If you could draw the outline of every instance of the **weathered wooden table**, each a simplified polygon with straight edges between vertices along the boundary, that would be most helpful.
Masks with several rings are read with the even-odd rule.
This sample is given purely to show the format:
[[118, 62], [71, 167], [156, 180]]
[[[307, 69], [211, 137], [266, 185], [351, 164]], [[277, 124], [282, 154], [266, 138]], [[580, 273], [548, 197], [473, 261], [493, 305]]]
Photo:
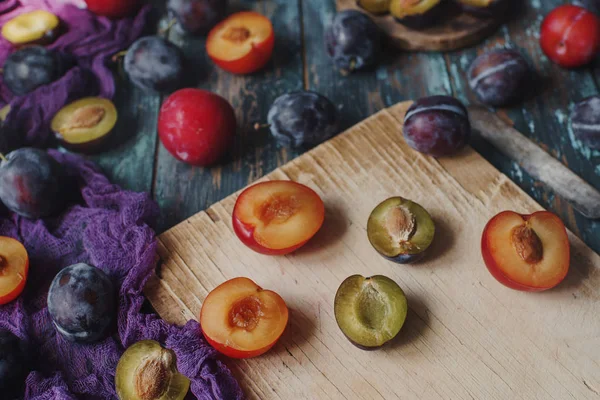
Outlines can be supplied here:
[[[541, 77], [535, 96], [516, 108], [501, 110], [517, 127], [594, 186], [600, 189], [600, 152], [590, 150], [577, 141], [567, 127], [569, 112], [574, 102], [597, 93], [600, 76], [600, 68], [593, 67], [570, 71], [562, 69], [548, 60], [539, 47], [539, 27], [544, 15], [564, 1], [560, 0], [526, 0], [515, 16], [489, 40], [474, 48], [452, 53], [401, 53], [388, 46], [381, 64], [376, 69], [343, 77], [333, 67], [324, 49], [323, 32], [335, 12], [334, 0], [230, 0], [230, 10], [252, 9], [266, 15], [274, 22], [277, 40], [273, 59], [264, 71], [245, 77], [235, 76], [214, 67], [206, 55], [203, 38], [182, 37], [170, 32], [170, 39], [181, 46], [194, 64], [199, 87], [213, 91], [228, 99], [236, 110], [239, 126], [238, 139], [230, 156], [219, 166], [209, 169], [191, 167], [175, 160], [161, 145], [157, 137], [156, 122], [162, 97], [144, 94], [125, 81], [120, 86], [117, 102], [121, 115], [118, 127], [119, 144], [114, 150], [94, 158], [114, 181], [126, 188], [138, 191], [149, 191], [159, 204], [162, 212], [158, 228], [161, 232], [239, 189], [298, 155], [298, 151], [277, 148], [266, 132], [254, 132], [253, 123], [264, 120], [273, 99], [286, 92], [303, 89], [320, 92], [338, 105], [344, 129], [349, 127], [381, 109], [401, 101], [436, 94], [452, 94], [468, 104], [476, 102], [465, 77], [469, 64], [478, 54], [493, 48], [507, 46], [519, 49], [527, 56]], [[475, 142], [474, 147], [545, 207], [559, 214], [570, 228], [596, 251], [600, 253], [600, 223], [587, 220], [540, 182], [533, 180], [517, 165], [501, 155], [485, 143]]]

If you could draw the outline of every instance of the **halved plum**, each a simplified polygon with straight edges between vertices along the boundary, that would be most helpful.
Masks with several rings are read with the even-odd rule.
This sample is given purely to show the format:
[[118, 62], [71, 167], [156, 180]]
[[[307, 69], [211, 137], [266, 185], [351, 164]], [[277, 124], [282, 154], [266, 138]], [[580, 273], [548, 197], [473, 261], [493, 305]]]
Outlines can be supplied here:
[[347, 278], [339, 287], [335, 297], [334, 312], [338, 326], [351, 343], [362, 349], [376, 349], [393, 339], [400, 331], [406, 319], [408, 308], [407, 300], [403, 291], [397, 283], [388, 277], [379, 275], [366, 278], [360, 275], [354, 275]]
[[521, 215], [511, 211], [505, 211], [492, 218], [486, 226], [482, 236], [482, 253], [485, 264], [492, 275], [501, 283], [510, 288], [525, 291], [542, 291], [555, 287], [564, 279], [568, 272], [570, 261], [570, 246], [566, 229], [562, 221], [555, 215], [546, 211], [537, 212], [530, 215]]
[[12, 238], [0, 236], [0, 305], [6, 304], [16, 299], [21, 294], [25, 287], [27, 279], [29, 267], [29, 259], [28, 254], [24, 246], [18, 241]]
[[390, 7], [390, 12], [396, 21], [410, 28], [417, 29], [425, 28], [434, 24], [443, 16], [444, 10], [444, 3], [440, 0], [391, 0]]
[[75, 151], [88, 152], [99, 150], [112, 131], [117, 121], [118, 117], [117, 111], [115, 105], [108, 99], [96, 97], [89, 97], [78, 100], [67, 105], [60, 110], [52, 120], [51, 127], [56, 137], [61, 143], [65, 147]]
[[201, 309], [200, 322], [204, 336], [213, 347], [224, 355], [234, 358], [247, 358], [259, 356], [272, 348], [283, 333], [287, 325], [289, 316], [288, 309], [284, 300], [275, 292], [263, 289], [250, 279], [239, 277], [225, 282], [210, 292], [204, 301]]
[[367, 223], [367, 232], [370, 243], [382, 256], [391, 261], [401, 264], [411, 263], [421, 259], [432, 242], [435, 234], [435, 225], [429, 213], [419, 204], [401, 197], [393, 197], [381, 202], [372, 212]]
[[236, 74], [249, 74], [257, 71], [265, 66], [270, 59], [274, 48], [275, 38], [273, 26], [268, 18], [256, 12], [244, 11], [232, 15], [214, 27], [209, 34], [206, 43], [206, 49], [209, 56], [216, 65], [229, 72]]
[[325, 208], [323, 202], [317, 193], [306, 186], [292, 181], [268, 181], [251, 186], [242, 192], [238, 198], [233, 213], [233, 225], [235, 233], [243, 243], [258, 253], [270, 255], [282, 255], [290, 253], [301, 247], [316, 234], [323, 224]]
[[173, 351], [163, 348], [157, 341], [145, 340], [136, 343], [128, 348], [122, 356], [117, 366], [115, 377], [115, 383], [117, 394], [121, 400], [183, 400], [189, 391], [190, 380], [178, 372], [176, 365], [176, 357]]
[[6, 22], [2, 27], [1, 33], [4, 38], [11, 43], [16, 46], [37, 44], [42, 45], [51, 43], [60, 35], [61, 25], [60, 19], [56, 15], [44, 10], [34, 10], [36, 11], [27, 12], [19, 15]]

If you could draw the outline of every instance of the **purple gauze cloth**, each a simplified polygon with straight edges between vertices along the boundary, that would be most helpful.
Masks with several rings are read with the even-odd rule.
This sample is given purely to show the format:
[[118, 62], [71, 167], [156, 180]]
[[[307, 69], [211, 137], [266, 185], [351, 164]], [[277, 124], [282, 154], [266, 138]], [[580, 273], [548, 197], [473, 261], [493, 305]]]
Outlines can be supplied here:
[[[44, 146], [51, 137], [50, 122], [54, 115], [65, 105], [82, 97], [99, 95], [111, 99], [116, 91], [112, 72], [106, 63], [113, 55], [130, 46], [144, 31], [150, 7], [146, 7], [134, 18], [129, 18], [113, 21], [104, 17], [98, 17], [86, 10], [77, 7], [62, 0], [0, 0], [0, 26], [21, 13], [42, 9], [52, 12], [60, 18], [66, 31], [53, 43], [47, 47], [74, 57], [76, 65], [57, 81], [42, 87], [24, 96], [14, 96], [8, 88], [0, 80], [0, 108], [10, 103], [11, 111], [7, 117], [5, 124], [26, 136], [26, 144], [40, 147]], [[4, 38], [0, 38], [0, 65], [4, 65], [5, 60], [16, 48]]]
[[[33, 221], [2, 211], [0, 218], [0, 235], [16, 238], [24, 244], [30, 256], [30, 267], [28, 281], [24, 292], [16, 301], [0, 307], [0, 327], [9, 330], [28, 343], [34, 351], [33, 371], [27, 378], [26, 400], [117, 399], [114, 383], [116, 365], [125, 348], [140, 340], [151, 339], [159, 341], [175, 352], [179, 371], [191, 379], [191, 391], [199, 399], [243, 399], [243, 393], [227, 367], [217, 359], [217, 352], [203, 340], [198, 322], [191, 321], [184, 327], [171, 326], [154, 315], [140, 313], [144, 298], [142, 291], [147, 280], [153, 272], [156, 260], [156, 241], [154, 233], [148, 224], [157, 216], [158, 208], [147, 194], [124, 191], [112, 184], [89, 162], [78, 156], [50, 150], [50, 155], [66, 167], [80, 184], [82, 201], [68, 209], [59, 217], [42, 221]], [[106, 340], [94, 345], [79, 345], [67, 341], [54, 330], [45, 302], [50, 282], [60, 269], [78, 262], [85, 262], [103, 269], [119, 287], [119, 307], [116, 331]]]

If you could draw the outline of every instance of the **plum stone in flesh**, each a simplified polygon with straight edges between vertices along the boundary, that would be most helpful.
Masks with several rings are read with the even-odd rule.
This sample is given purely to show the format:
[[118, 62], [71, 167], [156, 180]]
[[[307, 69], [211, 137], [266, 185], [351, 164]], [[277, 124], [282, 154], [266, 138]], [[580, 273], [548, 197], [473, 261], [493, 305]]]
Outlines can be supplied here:
[[338, 133], [338, 119], [336, 107], [326, 98], [318, 93], [307, 91], [302, 91], [282, 95], [274, 101], [268, 114], [268, 121], [271, 132], [280, 145], [292, 147], [313, 146], [326, 140]]
[[600, 96], [592, 96], [576, 104], [571, 114], [571, 128], [576, 138], [580, 140], [587, 146], [593, 149], [600, 150]]
[[67, 340], [80, 343], [92, 343], [101, 340], [107, 333], [109, 327], [116, 317], [116, 292], [113, 284], [107, 275], [99, 269], [86, 264], [80, 263], [63, 269], [53, 280], [48, 295], [48, 311], [57, 330]]

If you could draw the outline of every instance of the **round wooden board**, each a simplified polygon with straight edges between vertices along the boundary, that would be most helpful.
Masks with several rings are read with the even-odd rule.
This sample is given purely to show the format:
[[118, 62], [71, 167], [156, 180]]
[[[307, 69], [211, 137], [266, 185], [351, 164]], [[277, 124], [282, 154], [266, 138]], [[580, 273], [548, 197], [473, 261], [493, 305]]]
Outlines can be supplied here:
[[[496, 31], [502, 23], [502, 19], [491, 19], [477, 18], [463, 12], [458, 12], [437, 25], [423, 30], [416, 30], [410, 29], [395, 21], [391, 15], [380, 16], [368, 14], [387, 34], [392, 40], [395, 45], [404, 50], [417, 51], [450, 51], [472, 46], [482, 41]], [[366, 12], [356, 4], [356, 0], [336, 0], [338, 10], [355, 9]]]

